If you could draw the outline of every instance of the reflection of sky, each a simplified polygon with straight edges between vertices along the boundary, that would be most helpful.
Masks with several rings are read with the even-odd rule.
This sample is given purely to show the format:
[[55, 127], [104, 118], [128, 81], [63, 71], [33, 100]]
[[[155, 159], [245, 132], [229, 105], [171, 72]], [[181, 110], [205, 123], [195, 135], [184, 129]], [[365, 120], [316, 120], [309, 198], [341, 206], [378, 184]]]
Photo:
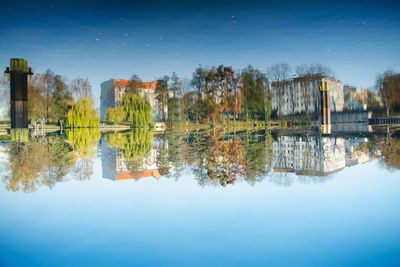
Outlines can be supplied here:
[[100, 82], [113, 77], [128, 78], [134, 71], [147, 80], [176, 71], [182, 76], [190, 76], [197, 64], [210, 65], [225, 64], [240, 68], [250, 63], [264, 70], [266, 66], [284, 61], [294, 65], [302, 63], [320, 63], [332, 66], [339, 79], [357, 86], [372, 86], [377, 72], [389, 67], [400, 70], [400, 36], [397, 31], [400, 27], [399, 5], [398, 1], [251, 1], [152, 1], [148, 3], [141, 1], [54, 1], [42, 0], [34, 2], [19, 0], [0, 5], [0, 65], [4, 68], [10, 57], [26, 57], [32, 66], [41, 71], [50, 68], [69, 77], [86, 76], [92, 81], [98, 97]]
[[177, 182], [163, 178], [159, 182], [152, 178], [114, 182], [101, 177], [101, 161], [97, 158], [94, 165], [94, 176], [88, 181], [59, 183], [51, 190], [44, 188], [35, 193], [9, 193], [0, 186], [0, 265], [11, 266], [79, 266], [268, 266], [394, 266], [400, 263], [399, 225], [400, 213], [398, 207], [400, 182], [397, 172], [390, 173], [380, 168], [377, 161], [344, 169], [326, 183], [306, 184], [295, 183], [288, 187], [280, 187], [264, 181], [253, 186], [241, 183], [223, 188], [222, 187], [199, 187], [189, 171]]

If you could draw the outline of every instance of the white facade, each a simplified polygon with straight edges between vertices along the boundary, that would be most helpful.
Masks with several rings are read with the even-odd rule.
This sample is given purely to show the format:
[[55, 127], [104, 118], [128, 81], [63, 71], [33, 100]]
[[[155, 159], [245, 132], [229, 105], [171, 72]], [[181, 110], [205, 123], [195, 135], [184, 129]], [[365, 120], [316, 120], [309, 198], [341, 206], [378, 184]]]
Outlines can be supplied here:
[[330, 92], [331, 112], [339, 112], [343, 111], [344, 105], [343, 84], [339, 81], [332, 78], [318, 75], [314, 76], [294, 78], [294, 79], [282, 82], [272, 82], [271, 88], [272, 96], [272, 106], [273, 110], [276, 110], [278, 115], [281, 116], [299, 114], [319, 114], [321, 104], [320, 93], [320, 87], [323, 82], [326, 82]]
[[280, 136], [277, 140], [273, 142], [273, 167], [276, 172], [293, 172], [299, 175], [320, 176], [327, 175], [342, 169], [346, 166], [345, 147], [345, 139], [340, 138], [312, 136], [308, 137], [292, 136]]
[[[106, 81], [101, 84], [100, 109], [100, 117], [101, 121], [105, 121], [107, 112], [108, 109], [116, 107], [126, 93], [128, 89], [127, 88], [129, 81], [127, 80], [121, 80], [111, 79]], [[153, 115], [153, 119], [157, 121], [162, 119], [162, 111], [160, 107], [159, 103], [156, 97], [155, 91], [157, 82], [156, 81], [152, 82], [143, 82], [143, 88], [139, 88], [139, 94], [144, 98], [148, 100], [152, 108]], [[164, 107], [165, 111], [164, 111], [167, 115], [167, 107]]]

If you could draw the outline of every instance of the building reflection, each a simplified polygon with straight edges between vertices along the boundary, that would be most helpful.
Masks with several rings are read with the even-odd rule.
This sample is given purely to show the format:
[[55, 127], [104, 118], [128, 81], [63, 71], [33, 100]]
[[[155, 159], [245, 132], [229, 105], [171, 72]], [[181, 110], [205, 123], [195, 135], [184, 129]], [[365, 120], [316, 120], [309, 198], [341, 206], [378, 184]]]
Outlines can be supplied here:
[[345, 141], [343, 138], [339, 138], [315, 136], [288, 136], [284, 135], [278, 137], [273, 143], [273, 172], [292, 172], [298, 175], [319, 176], [326, 176], [342, 170], [345, 166]]
[[139, 130], [129, 133], [116, 133], [110, 134], [103, 138], [100, 143], [101, 151], [102, 177], [104, 178], [116, 181], [120, 180], [137, 179], [152, 177], [158, 180], [162, 177], [161, 176], [156, 163], [157, 153], [160, 145], [157, 139], [155, 139], [147, 130]]
[[106, 134], [101, 137], [97, 131], [69, 131], [65, 136], [53, 136], [31, 139], [26, 142], [13, 142], [0, 144], [0, 162], [2, 182], [7, 190], [32, 192], [41, 187], [53, 187], [58, 183], [73, 179], [79, 181], [90, 179], [94, 172], [94, 164], [96, 155], [100, 158], [103, 178], [115, 181], [126, 180], [140, 180], [146, 178], [157, 180], [162, 178], [178, 180], [185, 174], [192, 178], [201, 186], [227, 186], [242, 182], [252, 185], [265, 181], [281, 186], [291, 186], [294, 182], [305, 183], [324, 182], [332, 178], [343, 169], [374, 161], [381, 167], [392, 171], [400, 169], [400, 136], [378, 134], [361, 136], [327, 136], [312, 132], [305, 134], [296, 134], [264, 131], [258, 132], [245, 131], [237, 132], [212, 131], [187, 133], [171, 133], [154, 136], [150, 130], [137, 129], [131, 132]]

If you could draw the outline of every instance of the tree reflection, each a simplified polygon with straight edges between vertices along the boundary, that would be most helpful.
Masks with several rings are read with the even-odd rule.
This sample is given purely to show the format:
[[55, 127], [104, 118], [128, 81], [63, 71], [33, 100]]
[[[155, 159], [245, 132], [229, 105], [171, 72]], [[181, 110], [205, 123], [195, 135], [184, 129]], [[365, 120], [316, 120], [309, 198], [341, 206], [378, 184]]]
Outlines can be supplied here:
[[206, 156], [198, 161], [197, 170], [195, 173], [197, 179], [201, 185], [214, 185], [219, 184], [223, 186], [230, 184], [234, 184], [239, 177], [245, 176], [246, 172], [246, 164], [247, 162], [245, 158], [244, 148], [241, 139], [237, 137], [224, 141], [222, 132], [215, 132], [210, 134], [209, 141], [205, 155]]
[[138, 128], [128, 133], [112, 133], [106, 135], [106, 139], [108, 146], [118, 148], [122, 152], [122, 156], [126, 167], [132, 174], [135, 174], [143, 171], [146, 165], [152, 165], [152, 160], [149, 156], [152, 150], [153, 146], [153, 136], [152, 132], [147, 129], [142, 129]]
[[69, 169], [74, 163], [74, 158], [71, 153], [71, 149], [64, 141], [61, 137], [57, 137], [50, 140], [37, 140], [27, 143], [11, 143], [9, 148], [10, 164], [10, 175], [3, 177], [3, 182], [5, 185], [6, 189], [14, 192], [22, 190], [22, 191], [29, 192], [36, 191], [39, 186], [46, 186], [51, 188], [57, 183], [63, 180]]
[[381, 147], [382, 159], [385, 167], [391, 170], [399, 170], [400, 168], [400, 140], [392, 139], [393, 138], [388, 138], [382, 143]]
[[260, 182], [267, 176], [271, 169], [272, 153], [272, 137], [270, 133], [259, 134], [253, 135], [248, 132], [246, 134], [246, 138], [244, 142], [244, 146], [246, 162], [246, 173], [245, 180], [249, 183], [253, 185], [258, 182]]
[[72, 169], [71, 172], [74, 178], [79, 181], [84, 180], [90, 179], [93, 174], [93, 159], [92, 159], [95, 155], [98, 142], [100, 138], [100, 133], [98, 129], [90, 128], [79, 128], [75, 129], [71, 129], [66, 131], [67, 139], [69, 143], [73, 148], [75, 154], [76, 153], [75, 157], [77, 158], [76, 163]]

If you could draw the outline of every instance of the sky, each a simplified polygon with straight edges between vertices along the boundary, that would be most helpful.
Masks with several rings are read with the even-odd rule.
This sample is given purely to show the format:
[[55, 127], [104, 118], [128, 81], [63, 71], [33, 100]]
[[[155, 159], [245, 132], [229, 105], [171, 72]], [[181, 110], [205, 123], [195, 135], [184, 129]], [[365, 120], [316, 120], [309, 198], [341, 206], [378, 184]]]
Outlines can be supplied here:
[[71, 80], [76, 77], [87, 77], [91, 81], [95, 97], [98, 101], [101, 82], [113, 78], [129, 78], [134, 72], [144, 80], [151, 80], [176, 71], [180, 77], [190, 78], [197, 65], [210, 66], [223, 64], [239, 69], [250, 64], [264, 71], [270, 65], [283, 62], [292, 65], [318, 63], [326, 65], [333, 69], [337, 78], [345, 83], [360, 87], [370, 87], [374, 85], [376, 74], [388, 68], [400, 71], [400, 1], [241, 1], [118, 1], [4, 1], [0, 0], [0, 65], [4, 70], [12, 56], [26, 58], [34, 71], [43, 72], [49, 68]]

